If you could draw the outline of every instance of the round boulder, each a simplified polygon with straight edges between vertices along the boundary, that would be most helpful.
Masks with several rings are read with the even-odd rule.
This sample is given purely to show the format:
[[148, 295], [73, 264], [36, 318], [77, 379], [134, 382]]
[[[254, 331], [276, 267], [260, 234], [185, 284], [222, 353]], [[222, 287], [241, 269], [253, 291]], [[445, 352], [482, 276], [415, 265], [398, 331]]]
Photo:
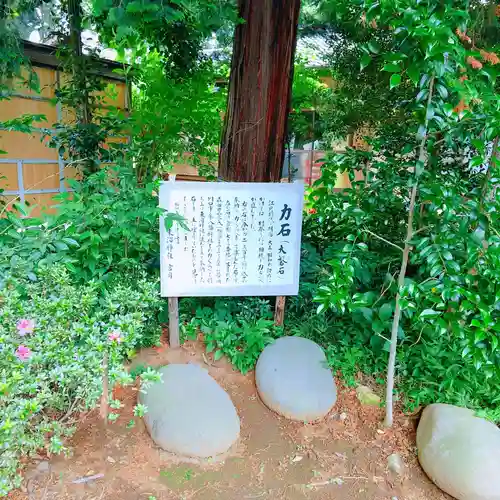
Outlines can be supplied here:
[[154, 442], [164, 450], [184, 456], [206, 458], [225, 453], [239, 437], [240, 423], [236, 410], [229, 396], [205, 370], [197, 365], [185, 364], [172, 364], [161, 368], [162, 381], [154, 384], [148, 388], [146, 393], [140, 393], [140, 401], [149, 408], [144, 418], [146, 426]]
[[258, 360], [256, 368], [256, 383], [259, 395], [266, 406], [278, 413], [290, 419], [309, 422], [317, 420], [325, 416], [331, 409], [336, 402], [337, 394], [335, 382], [331, 372], [327, 365], [326, 357], [320, 346], [308, 339], [297, 337], [282, 337], [264, 349]]
[[476, 416], [469, 409], [443, 404], [432, 404], [424, 409], [417, 431], [417, 439], [418, 455], [421, 466], [432, 481], [445, 492], [459, 500], [500, 500], [500, 430], [492, 423]]

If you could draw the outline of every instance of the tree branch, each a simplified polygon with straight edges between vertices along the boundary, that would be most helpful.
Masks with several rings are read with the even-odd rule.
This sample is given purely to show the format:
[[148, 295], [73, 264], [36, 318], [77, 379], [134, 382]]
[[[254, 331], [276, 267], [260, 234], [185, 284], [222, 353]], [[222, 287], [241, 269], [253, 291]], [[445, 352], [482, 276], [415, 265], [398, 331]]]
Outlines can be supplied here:
[[363, 229], [363, 231], [382, 241], [391, 246], [398, 249], [399, 251], [403, 252], [404, 249], [396, 244], [395, 244], [371, 231], [367, 229]]

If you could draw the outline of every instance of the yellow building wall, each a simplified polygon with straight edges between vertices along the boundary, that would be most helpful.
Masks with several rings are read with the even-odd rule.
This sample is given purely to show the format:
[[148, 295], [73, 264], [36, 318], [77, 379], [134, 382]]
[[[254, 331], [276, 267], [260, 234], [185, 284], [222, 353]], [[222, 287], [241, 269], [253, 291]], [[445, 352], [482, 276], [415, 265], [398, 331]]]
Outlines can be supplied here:
[[[35, 216], [46, 210], [50, 212], [54, 203], [53, 196], [62, 190], [68, 190], [66, 179], [76, 178], [79, 172], [72, 166], [65, 166], [64, 159], [59, 157], [57, 150], [48, 146], [48, 140], [40, 132], [26, 133], [0, 130], [0, 150], [7, 152], [0, 154], [0, 190], [4, 190], [3, 197], [4, 202], [23, 201], [34, 206], [30, 215]], [[56, 68], [34, 67], [40, 83], [40, 92], [36, 92], [18, 82], [12, 82], [12, 86], [16, 93], [7, 100], [0, 100], [0, 121], [6, 121], [28, 114], [44, 115], [46, 120], [34, 124], [35, 128], [51, 129], [56, 122], [71, 123], [75, 118], [74, 111], [55, 104], [55, 92], [60, 82], [66, 79]], [[125, 110], [128, 109], [128, 88], [124, 82], [108, 80], [108, 86], [105, 92], [100, 92], [102, 110], [109, 106]], [[173, 172], [184, 177], [201, 179], [198, 175], [197, 168], [190, 163], [190, 153], [185, 153], [181, 161], [174, 165]], [[339, 174], [335, 188], [340, 189], [351, 186], [347, 174]], [[315, 163], [323, 153], [315, 152], [312, 180], [316, 180], [320, 175], [320, 164]], [[325, 77], [325, 83], [334, 89], [336, 83], [333, 79]], [[109, 142], [123, 141], [125, 138], [110, 138]], [[342, 149], [345, 145], [332, 145], [337, 150]]]
[[[65, 179], [77, 177], [76, 168], [65, 166], [64, 158], [59, 157], [57, 150], [48, 146], [48, 139], [40, 132], [26, 133], [4, 130], [0, 130], [0, 150], [6, 153], [0, 153], [0, 190], [5, 190], [2, 194], [4, 202], [21, 201], [32, 205], [31, 215], [36, 216], [46, 210], [50, 212], [55, 202], [52, 197], [59, 192], [68, 189]], [[64, 77], [56, 68], [34, 67], [33, 71], [37, 74], [40, 84], [40, 93], [36, 92], [23, 85], [21, 81], [11, 82], [13, 94], [10, 98], [0, 100], [0, 122], [8, 121], [26, 114], [44, 115], [46, 120], [34, 123], [34, 128], [52, 129], [57, 122], [69, 123], [75, 119], [72, 110], [64, 109], [55, 103], [55, 92], [59, 83]], [[108, 80], [106, 91], [101, 93], [101, 106], [105, 113], [107, 105], [125, 110], [128, 108], [128, 89], [124, 81]], [[109, 142], [126, 140], [123, 138], [111, 138]]]

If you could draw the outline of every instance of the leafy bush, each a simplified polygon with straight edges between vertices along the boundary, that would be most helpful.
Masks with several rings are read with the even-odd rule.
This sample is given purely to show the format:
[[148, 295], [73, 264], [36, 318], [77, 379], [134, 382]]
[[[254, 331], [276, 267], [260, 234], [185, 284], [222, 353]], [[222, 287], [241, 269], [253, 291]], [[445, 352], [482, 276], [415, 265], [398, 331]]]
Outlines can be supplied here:
[[[44, 449], [49, 453], [65, 452], [64, 439], [73, 432], [74, 417], [79, 413], [95, 407], [102, 392], [104, 354], [108, 353], [109, 385], [130, 383], [132, 379], [123, 368], [123, 359], [132, 355], [138, 346], [159, 340], [159, 328], [153, 333], [151, 319], [155, 317], [159, 307], [158, 284], [142, 277], [133, 286], [115, 283], [109, 290], [101, 293], [96, 282], [90, 282], [84, 286], [73, 284], [67, 271], [61, 265], [40, 271], [39, 281], [31, 282], [26, 279], [7, 279], [0, 291], [1, 320], [0, 325], [0, 406], [2, 410], [0, 418], [0, 494], [5, 494], [20, 483], [18, 472], [20, 458]], [[145, 377], [155, 379], [150, 372]], [[112, 412], [111, 419], [117, 418]]]
[[[139, 187], [134, 172], [125, 165], [117, 169], [104, 168], [97, 173], [90, 175], [82, 182], [72, 182], [73, 192], [62, 193], [56, 197], [60, 203], [55, 215], [44, 215], [39, 219], [23, 219], [14, 212], [5, 212], [8, 216], [0, 222], [0, 269], [12, 272], [17, 271], [19, 275], [35, 274], [39, 264], [64, 263], [76, 279], [83, 282], [96, 278], [108, 279], [111, 273], [145, 265], [159, 254], [159, 217], [164, 211], [158, 207], [158, 199], [154, 195], [158, 187], [158, 181]], [[20, 215], [27, 212], [26, 208], [18, 204]]]
[[[71, 253], [72, 261], [70, 269], [81, 279], [86, 280], [96, 277], [101, 277], [110, 272], [130, 264], [142, 265], [159, 253], [159, 218], [163, 210], [158, 207], [158, 199], [153, 195], [158, 189], [159, 182], [152, 182], [145, 186], [139, 186], [134, 171], [124, 164], [117, 168], [106, 168], [86, 178], [84, 182], [75, 184], [76, 192], [59, 194], [61, 203], [58, 208], [58, 213], [51, 222], [53, 226], [65, 228], [65, 235], [74, 239], [78, 243]], [[110, 181], [115, 175], [117, 180]]]
[[[392, 150], [393, 145], [385, 137], [373, 140], [374, 149], [370, 152], [348, 150], [346, 154], [332, 156], [323, 167], [323, 177], [310, 195], [309, 202], [314, 215], [306, 220], [305, 236], [315, 248], [308, 260], [316, 258], [315, 268], [325, 270], [308, 277], [316, 287], [315, 297], [319, 312], [326, 314], [325, 323], [332, 325], [329, 336], [314, 327], [294, 326], [302, 331], [308, 330], [336, 355], [330, 357], [335, 368], [346, 369], [352, 376], [352, 359], [359, 369], [381, 376], [389, 347], [396, 292], [400, 293], [402, 316], [398, 331], [399, 352], [397, 359], [398, 387], [407, 406], [411, 408], [433, 402], [446, 402], [486, 410], [490, 418], [497, 419], [498, 396], [495, 389], [499, 380], [498, 336], [500, 332], [498, 303], [500, 238], [496, 230], [498, 199], [480, 196], [489, 182], [487, 177], [468, 168], [469, 159], [464, 156], [464, 141], [432, 158], [420, 189], [422, 202], [415, 216], [416, 232], [411, 240], [412, 248], [404, 285], [400, 290], [396, 282], [404, 243], [408, 201], [406, 190], [408, 157]], [[338, 172], [347, 170], [351, 174], [352, 188], [334, 194], [332, 180]], [[368, 181], [354, 181], [355, 173], [361, 166], [371, 168]], [[340, 323], [341, 338], [333, 329]]]
[[205, 307], [201, 304], [197, 308], [192, 318], [188, 320], [192, 313], [189, 308], [200, 302], [191, 299], [181, 303], [182, 307], [182, 332], [185, 338], [195, 338], [200, 330], [203, 334], [207, 353], [213, 352], [215, 361], [226, 355], [233, 365], [244, 374], [253, 368], [260, 354], [266, 345], [272, 343], [274, 339], [283, 334], [282, 328], [275, 326], [269, 301], [253, 298], [246, 299], [218, 299], [213, 304], [209, 301], [205, 301]]

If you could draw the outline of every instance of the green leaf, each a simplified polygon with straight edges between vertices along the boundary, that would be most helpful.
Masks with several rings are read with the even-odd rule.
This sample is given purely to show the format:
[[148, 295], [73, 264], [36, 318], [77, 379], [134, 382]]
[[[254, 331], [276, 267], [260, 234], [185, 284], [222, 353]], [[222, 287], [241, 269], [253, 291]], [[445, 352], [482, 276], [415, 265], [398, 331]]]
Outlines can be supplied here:
[[441, 264], [438, 264], [432, 268], [430, 272], [430, 276], [435, 276], [439, 275], [442, 271], [443, 270]]
[[414, 84], [415, 85], [417, 85], [419, 80], [420, 74], [420, 72], [417, 66], [413, 65], [407, 68], [407, 74], [410, 79]]
[[392, 73], [399, 73], [401, 72], [401, 68], [399, 64], [391, 63], [389, 63], [385, 65], [384, 66], [382, 70], [382, 71], [386, 71]]
[[433, 318], [440, 316], [441, 313], [432, 309], [426, 309], [419, 315], [420, 319]]
[[448, 91], [445, 86], [441, 85], [442, 84], [437, 84], [436, 87], [437, 90], [442, 99], [447, 99], [448, 95]]
[[372, 321], [373, 313], [372, 309], [365, 307], [360, 307], [362, 308], [357, 309], [364, 317], [367, 321], [371, 322]]
[[222, 358], [223, 354], [223, 351], [220, 349], [216, 351], [214, 355], [214, 360], [217, 361]]
[[401, 81], [401, 75], [399, 74], [393, 74], [390, 79], [390, 89], [392, 89], [400, 85]]
[[167, 232], [173, 227], [174, 222], [177, 222], [181, 227], [187, 231], [189, 231], [189, 228], [186, 223], [187, 222], [185, 218], [179, 214], [178, 213], [170, 212], [166, 212], [164, 215], [164, 222], [165, 228]]
[[379, 316], [382, 321], [387, 321], [392, 317], [393, 311], [393, 307], [391, 303], [385, 303], [380, 307], [379, 312]]
[[418, 129], [417, 134], [417, 138], [418, 140], [422, 140], [425, 136], [427, 131], [426, 126], [423, 124], [421, 124]]
[[491, 347], [492, 351], [494, 351], [498, 348], [498, 344], [499, 342], [497, 337], [496, 336], [492, 336], [491, 339]]
[[165, 217], [164, 221], [164, 225], [165, 229], [167, 232], [171, 230], [173, 226], [173, 221], [171, 218]]
[[55, 240], [54, 245], [57, 249], [62, 251], [67, 250], [69, 249], [68, 245], [62, 241], [56, 241]]
[[368, 43], [368, 47], [369, 49], [372, 53], [377, 54], [380, 52], [380, 46], [377, 41], [372, 41]]
[[78, 242], [74, 239], [67, 237], [62, 238], [62, 240], [63, 242], [70, 246], [78, 247], [80, 246]]
[[370, 64], [372, 60], [372, 58], [370, 55], [366, 54], [362, 56], [360, 63], [360, 69], [362, 70]]
[[375, 319], [372, 324], [372, 328], [375, 333], [382, 333], [385, 329], [385, 325], [380, 320], [376, 319]]
[[425, 74], [421, 77], [419, 85], [421, 89], [425, 87], [430, 80], [430, 76], [427, 74]]
[[473, 158], [472, 158], [469, 164], [472, 167], [474, 167], [482, 165], [484, 162], [484, 158], [481, 156], [477, 156]]
[[419, 160], [416, 163], [416, 167], [415, 172], [417, 177], [420, 177], [422, 174], [425, 168], [425, 164], [423, 161]]
[[443, 107], [443, 110], [446, 116], [449, 117], [453, 114], [454, 110], [454, 108], [450, 103], [446, 103]]
[[423, 100], [427, 97], [428, 93], [428, 90], [424, 89], [424, 90], [419, 91], [416, 97], [416, 101], [419, 102]]

